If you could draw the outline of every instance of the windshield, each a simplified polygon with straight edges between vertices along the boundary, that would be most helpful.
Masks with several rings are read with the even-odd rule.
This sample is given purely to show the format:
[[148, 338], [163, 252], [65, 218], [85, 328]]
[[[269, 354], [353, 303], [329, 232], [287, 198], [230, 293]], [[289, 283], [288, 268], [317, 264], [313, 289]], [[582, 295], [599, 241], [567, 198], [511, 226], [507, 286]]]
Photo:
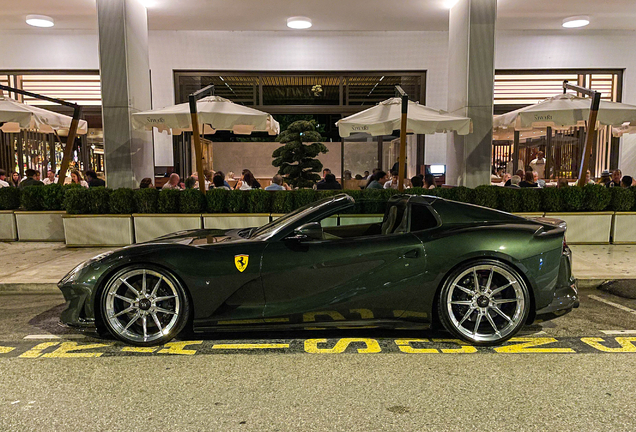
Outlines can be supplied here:
[[283, 227], [289, 223], [292, 223], [304, 217], [319, 207], [334, 200], [334, 197], [330, 197], [308, 204], [293, 211], [257, 229], [251, 233], [250, 238], [259, 237], [268, 237], [276, 233]]

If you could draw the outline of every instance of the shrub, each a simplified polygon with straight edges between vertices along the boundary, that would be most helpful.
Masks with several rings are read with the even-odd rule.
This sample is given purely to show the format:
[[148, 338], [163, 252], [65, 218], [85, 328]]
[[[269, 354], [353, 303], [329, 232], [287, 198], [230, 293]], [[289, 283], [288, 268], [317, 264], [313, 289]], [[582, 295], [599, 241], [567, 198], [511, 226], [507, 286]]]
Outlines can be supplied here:
[[548, 212], [558, 212], [562, 211], [562, 200], [561, 189], [553, 187], [548, 187], [540, 189], [541, 203], [541, 210]]
[[584, 209], [591, 211], [602, 211], [606, 209], [609, 205], [612, 198], [611, 194], [609, 189], [602, 185], [587, 185], [583, 187], [584, 193]]
[[634, 195], [634, 205], [633, 205], [631, 210], [634, 211], [636, 211], [636, 187], [630, 187], [629, 189]]
[[610, 196], [610, 203], [609, 205], [610, 209], [618, 212], [622, 212], [631, 210], [634, 205], [635, 201], [634, 192], [628, 188], [614, 187], [608, 189]]
[[448, 189], [444, 188], [435, 188], [438, 189], [443, 190], [445, 189], [449, 191], [449, 195], [450, 199], [461, 202], [468, 203], [474, 203], [475, 199], [475, 195], [476, 195], [474, 190], [463, 186]]
[[39, 211], [43, 210], [42, 203], [43, 189], [45, 188], [42, 186], [27, 186], [22, 188], [20, 196], [20, 207], [27, 211]]
[[132, 189], [128, 188], [119, 188], [111, 192], [109, 200], [109, 212], [113, 214], [131, 214], [136, 212], [136, 206], [135, 193]]
[[479, 186], [475, 188], [475, 192], [474, 203], [477, 205], [492, 208], [497, 208], [498, 202], [498, 190], [502, 188], [498, 186], [491, 186], [485, 185], [483, 186]]
[[89, 213], [89, 196], [88, 198], [89, 191], [87, 188], [81, 187], [74, 187], [66, 190], [64, 196], [64, 207], [68, 214], [85, 214]]
[[289, 191], [272, 191], [268, 193], [272, 194], [271, 199], [271, 209], [272, 213], [287, 213], [293, 211], [293, 194]]
[[520, 194], [521, 190], [516, 188], [507, 188], [505, 187], [493, 186], [499, 189], [498, 193], [498, 204], [496, 208], [503, 211], [510, 212], [517, 212], [521, 211], [522, 207], [522, 198]]
[[208, 190], [206, 194], [207, 208], [208, 213], [223, 213], [226, 209], [228, 197], [230, 191], [225, 189], [216, 188]]
[[204, 193], [199, 189], [187, 189], [182, 191], [179, 199], [179, 209], [180, 213], [189, 214], [203, 213], [206, 208], [206, 197]]
[[92, 214], [109, 214], [109, 202], [111, 190], [107, 189], [104, 187], [94, 187], [87, 190], [88, 192], [87, 196], [88, 200], [87, 207], [87, 213]]
[[585, 195], [582, 187], [576, 186], [569, 186], [558, 189], [561, 195], [563, 206], [564, 211], [579, 211], [583, 208]]
[[179, 203], [181, 194], [184, 193], [180, 190], [176, 189], [165, 189], [160, 191], [157, 202], [157, 208], [160, 213], [178, 213], [180, 205]]
[[522, 188], [519, 190], [517, 190], [521, 200], [521, 212], [539, 212], [541, 209], [541, 190], [536, 188]]
[[362, 198], [362, 211], [366, 214], [384, 214], [386, 210], [386, 206], [388, 201], [391, 196], [397, 193], [397, 190], [389, 189], [367, 189], [363, 191]]
[[251, 191], [233, 190], [228, 195], [226, 211], [230, 213], [245, 213], [247, 205], [247, 197], [250, 192]]
[[69, 189], [67, 187], [56, 184], [51, 184], [42, 187], [42, 209], [52, 211], [61, 210], [63, 209], [64, 197], [65, 191]]
[[363, 190], [348, 190], [344, 192], [353, 198], [355, 202], [354, 206], [344, 211], [344, 213], [349, 214], [359, 214], [363, 213], [362, 209], [363, 209]]
[[271, 212], [271, 201], [272, 197], [269, 192], [261, 189], [257, 189], [250, 192], [248, 197], [247, 204], [247, 211], [250, 213], [267, 213]]
[[312, 189], [299, 189], [292, 192], [294, 199], [294, 209], [302, 207], [316, 200], [316, 191]]
[[0, 210], [11, 210], [18, 209], [20, 205], [20, 191], [18, 188], [10, 187], [0, 188]]
[[434, 189], [430, 190], [419, 187], [415, 188], [411, 188], [406, 191], [408, 194], [415, 195], [436, 195], [436, 192], [435, 194], [436, 189]]
[[143, 189], [135, 190], [134, 195], [136, 211], [143, 214], [149, 214], [158, 212], [158, 199], [160, 194], [159, 190], [152, 188], [145, 188]]

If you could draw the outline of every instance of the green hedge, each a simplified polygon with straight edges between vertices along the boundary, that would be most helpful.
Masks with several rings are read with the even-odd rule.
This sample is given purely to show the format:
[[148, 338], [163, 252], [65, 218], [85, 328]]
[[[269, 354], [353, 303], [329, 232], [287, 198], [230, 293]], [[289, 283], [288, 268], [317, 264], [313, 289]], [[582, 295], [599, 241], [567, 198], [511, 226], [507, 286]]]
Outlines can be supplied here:
[[[88, 189], [76, 185], [70, 186], [48, 185], [44, 186], [30, 186], [23, 189], [11, 188], [0, 188], [0, 210], [10, 210], [21, 209], [31, 211], [65, 210], [70, 214], [182, 213], [186, 214], [209, 213], [286, 213], [322, 198], [345, 192], [354, 198], [356, 204], [346, 213], [361, 214], [378, 214], [384, 212], [388, 199], [398, 192], [392, 189], [378, 190], [317, 191], [309, 188], [291, 191], [275, 191], [253, 190], [249, 191], [213, 189], [204, 194], [198, 189], [189, 189], [184, 191], [147, 189], [134, 190], [126, 188], [112, 190], [101, 187]], [[636, 188], [607, 188], [597, 185], [578, 187], [532, 189], [528, 188], [516, 189], [487, 185], [471, 189], [463, 187], [433, 189], [413, 188], [406, 192], [416, 195], [431, 195], [511, 212], [566, 212], [589, 211], [636, 211]]]

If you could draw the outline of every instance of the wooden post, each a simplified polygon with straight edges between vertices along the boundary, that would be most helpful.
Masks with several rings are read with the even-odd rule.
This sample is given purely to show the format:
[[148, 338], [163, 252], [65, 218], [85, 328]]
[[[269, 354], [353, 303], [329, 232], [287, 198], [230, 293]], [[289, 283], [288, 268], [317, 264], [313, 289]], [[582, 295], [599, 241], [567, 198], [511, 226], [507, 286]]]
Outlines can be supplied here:
[[401, 109], [401, 117], [400, 140], [400, 147], [398, 165], [398, 192], [404, 192], [404, 179], [406, 174], [405, 170], [406, 148], [407, 121], [408, 107], [408, 95], [398, 86], [396, 86], [401, 95], [402, 100]]
[[197, 111], [196, 102], [196, 98], [192, 93], [189, 97], [189, 103], [191, 115], [192, 128], [193, 138], [195, 150], [196, 168], [199, 180], [199, 188], [205, 195], [205, 177], [203, 172], [202, 151], [201, 142], [199, 132], [198, 116]]
[[512, 154], [513, 160], [513, 174], [511, 175], [516, 175], [516, 172], [521, 168], [525, 173], [525, 167], [519, 167], [518, 164], [520, 151], [520, 132], [516, 130], [513, 133], [514, 138], [513, 139], [513, 156]]
[[58, 180], [58, 184], [63, 185], [70, 162], [74, 146], [74, 141], [76, 136], [80, 118], [81, 114], [81, 106], [75, 105], [73, 117], [69, 130], [65, 147]]
[[585, 186], [586, 172], [589, 167], [589, 163], [592, 149], [594, 144], [596, 123], [599, 107], [600, 107], [601, 93], [595, 92], [591, 99], [592, 101], [587, 127], [586, 136], [586, 141], [581, 160], [581, 164], [579, 168], [579, 177], [577, 183], [578, 186]]
[[549, 180], [551, 178], [550, 173], [550, 167], [551, 169], [553, 164], [552, 151], [552, 128], [547, 126], [546, 131], [546, 150], [545, 155], [546, 161], [544, 178]]

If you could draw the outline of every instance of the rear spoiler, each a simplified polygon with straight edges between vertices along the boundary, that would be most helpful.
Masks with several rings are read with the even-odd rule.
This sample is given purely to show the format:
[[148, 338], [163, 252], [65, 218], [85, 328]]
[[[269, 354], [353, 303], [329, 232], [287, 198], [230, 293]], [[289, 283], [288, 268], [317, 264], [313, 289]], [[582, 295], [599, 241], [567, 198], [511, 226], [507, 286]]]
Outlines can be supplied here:
[[541, 226], [534, 234], [535, 237], [550, 237], [561, 236], [565, 234], [567, 226], [565, 221], [559, 219], [542, 217], [535, 217], [531, 218], [527, 218], [541, 224]]

